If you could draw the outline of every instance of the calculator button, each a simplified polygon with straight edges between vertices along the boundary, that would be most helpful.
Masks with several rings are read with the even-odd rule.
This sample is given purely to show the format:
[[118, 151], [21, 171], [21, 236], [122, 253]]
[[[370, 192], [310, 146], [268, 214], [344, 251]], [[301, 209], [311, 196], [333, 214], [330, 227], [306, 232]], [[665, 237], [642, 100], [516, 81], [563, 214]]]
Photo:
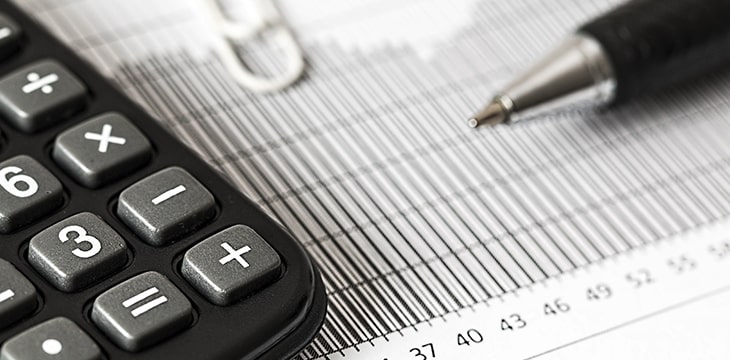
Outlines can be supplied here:
[[61, 183], [45, 168], [35, 160], [28, 156], [20, 155], [0, 163], [0, 233], [8, 233], [41, 217], [60, 206], [63, 202], [63, 189]]
[[137, 351], [155, 344], [187, 327], [192, 321], [192, 307], [187, 298], [164, 276], [156, 272], [151, 271], [139, 275], [124, 282], [103, 293], [94, 302], [91, 315], [93, 322], [100, 328], [119, 346], [129, 351]]
[[93, 214], [85, 212], [70, 217], [48, 228], [32, 238], [29, 247], [29, 263], [58, 289], [67, 292], [79, 290], [91, 285], [122, 267], [127, 261], [127, 247], [122, 237], [99, 217]]
[[86, 92], [86, 88], [77, 77], [73, 75], [64, 67], [54, 60], [43, 60], [21, 68], [0, 80], [0, 112], [19, 129], [26, 132], [35, 132], [51, 125], [77, 110], [83, 105]]
[[88, 188], [97, 188], [124, 176], [146, 164], [150, 158], [152, 148], [146, 137], [124, 117], [116, 113], [107, 113], [87, 121], [64, 132], [57, 137], [52, 153], [55, 161], [77, 181]]
[[57, 317], [35, 326], [6, 341], [0, 351], [0, 359], [7, 360], [102, 360], [102, 353], [98, 346], [81, 328], [72, 321], [63, 317]]
[[12, 20], [3, 14], [0, 14], [0, 59], [3, 59], [17, 52], [20, 46], [21, 28]]
[[140, 181], [123, 191], [120, 196], [117, 211], [118, 216], [142, 238], [147, 242], [156, 246], [164, 245], [201, 226], [215, 215], [215, 200], [209, 191], [188, 172], [178, 167], [171, 167], [158, 172]]
[[225, 306], [239, 300], [271, 282], [279, 275], [281, 261], [277, 253], [253, 230], [247, 226], [235, 225], [212, 236], [190, 249], [184, 256], [182, 267], [182, 273], [184, 277], [188, 281], [210, 301], [218, 305]]
[[37, 295], [35, 287], [10, 263], [4, 260], [0, 259], [0, 329], [31, 313], [37, 307]]

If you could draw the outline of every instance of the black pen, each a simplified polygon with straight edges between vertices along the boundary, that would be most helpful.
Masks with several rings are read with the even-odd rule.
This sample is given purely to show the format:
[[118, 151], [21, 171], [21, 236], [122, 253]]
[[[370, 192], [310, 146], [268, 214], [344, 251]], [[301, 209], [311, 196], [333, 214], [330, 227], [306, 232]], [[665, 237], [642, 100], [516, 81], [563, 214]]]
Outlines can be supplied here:
[[660, 90], [721, 68], [730, 63], [730, 0], [633, 0], [584, 25], [552, 53], [501, 92], [482, 110], [469, 120], [470, 127], [511, 123], [568, 107], [619, 104], [637, 96]]

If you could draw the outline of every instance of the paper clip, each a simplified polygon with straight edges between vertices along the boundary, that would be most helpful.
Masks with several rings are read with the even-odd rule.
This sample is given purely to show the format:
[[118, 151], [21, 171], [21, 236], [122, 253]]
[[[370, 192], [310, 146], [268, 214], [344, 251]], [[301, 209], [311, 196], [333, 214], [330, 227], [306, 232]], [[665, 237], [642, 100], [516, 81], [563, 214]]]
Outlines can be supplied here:
[[[255, 92], [261, 93], [279, 91], [289, 86], [300, 78], [304, 71], [305, 66], [304, 55], [301, 47], [281, 15], [273, 0], [247, 0], [250, 6], [248, 10], [254, 19], [249, 23], [245, 24], [233, 21], [225, 15], [218, 0], [201, 0], [213, 26], [218, 33], [214, 42], [215, 49], [224, 65], [235, 80], [245, 87]], [[286, 57], [285, 71], [275, 76], [266, 76], [254, 74], [246, 65], [239, 55], [235, 47], [235, 43], [244, 43], [261, 36], [265, 32], [272, 37]]]

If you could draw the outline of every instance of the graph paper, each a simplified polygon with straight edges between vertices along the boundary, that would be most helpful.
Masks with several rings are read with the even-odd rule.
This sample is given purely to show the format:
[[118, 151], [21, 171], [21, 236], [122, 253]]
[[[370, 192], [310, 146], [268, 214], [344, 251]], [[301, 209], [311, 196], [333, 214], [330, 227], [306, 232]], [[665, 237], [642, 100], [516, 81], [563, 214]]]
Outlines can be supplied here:
[[[254, 95], [234, 83], [209, 48], [211, 32], [199, 18], [194, 1], [35, 0], [18, 2], [110, 77], [172, 132], [228, 177], [239, 188], [300, 239], [321, 268], [330, 302], [322, 332], [299, 358], [341, 356], [354, 349], [366, 356], [374, 340], [397, 336], [406, 329], [437, 322], [452, 314], [601, 262], [635, 252], [672, 237], [726, 221], [730, 215], [729, 76], [720, 76], [609, 112], [572, 111], [523, 125], [475, 131], [467, 127], [464, 120], [496, 89], [580, 23], [618, 3], [612, 0], [443, 1], [437, 0], [283, 1], [279, 2], [304, 46], [308, 67], [304, 79], [282, 93]], [[266, 44], [254, 44], [247, 49], [247, 64], [256, 71], [275, 71], [282, 59]]]

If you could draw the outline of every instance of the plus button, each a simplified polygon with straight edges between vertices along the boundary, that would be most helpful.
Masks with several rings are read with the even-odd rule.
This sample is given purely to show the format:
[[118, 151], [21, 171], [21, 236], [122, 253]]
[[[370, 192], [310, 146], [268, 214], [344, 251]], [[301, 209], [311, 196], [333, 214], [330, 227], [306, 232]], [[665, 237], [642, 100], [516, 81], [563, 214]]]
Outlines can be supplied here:
[[232, 246], [226, 242], [223, 242], [220, 246], [229, 254], [223, 257], [224, 258], [219, 259], [219, 263], [223, 265], [231, 261], [236, 260], [244, 269], [249, 267], [251, 265], [241, 256], [251, 251], [251, 248], [248, 246], [244, 246], [237, 250], [232, 248]]

